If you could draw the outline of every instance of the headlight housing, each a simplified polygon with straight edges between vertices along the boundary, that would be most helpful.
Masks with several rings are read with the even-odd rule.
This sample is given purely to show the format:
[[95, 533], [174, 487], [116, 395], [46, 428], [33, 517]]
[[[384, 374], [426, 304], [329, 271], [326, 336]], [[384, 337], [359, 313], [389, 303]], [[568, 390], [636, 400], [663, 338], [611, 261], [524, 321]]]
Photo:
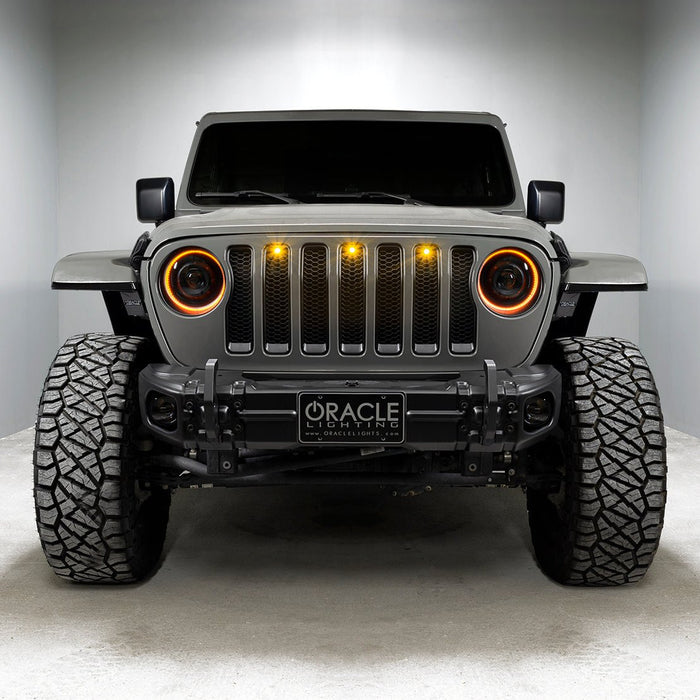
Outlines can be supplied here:
[[494, 313], [505, 316], [515, 316], [525, 312], [535, 304], [541, 290], [542, 278], [539, 268], [531, 256], [517, 248], [504, 248], [493, 252], [486, 258], [481, 266], [478, 277], [478, 294], [483, 304]]
[[189, 316], [200, 316], [214, 309], [223, 299], [226, 286], [224, 271], [218, 259], [211, 253], [203, 249], [195, 248], [184, 248], [172, 254], [162, 268], [160, 277], [162, 294], [166, 302], [176, 311]]

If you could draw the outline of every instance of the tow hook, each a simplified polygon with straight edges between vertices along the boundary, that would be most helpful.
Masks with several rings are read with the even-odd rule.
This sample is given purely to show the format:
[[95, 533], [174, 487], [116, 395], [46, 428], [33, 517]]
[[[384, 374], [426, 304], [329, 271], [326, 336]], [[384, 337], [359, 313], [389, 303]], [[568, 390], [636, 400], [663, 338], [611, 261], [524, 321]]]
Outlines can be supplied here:
[[486, 446], [494, 445], [496, 435], [498, 410], [498, 395], [497, 370], [495, 362], [486, 358], [483, 363], [485, 378], [484, 411], [484, 423], [482, 444]]

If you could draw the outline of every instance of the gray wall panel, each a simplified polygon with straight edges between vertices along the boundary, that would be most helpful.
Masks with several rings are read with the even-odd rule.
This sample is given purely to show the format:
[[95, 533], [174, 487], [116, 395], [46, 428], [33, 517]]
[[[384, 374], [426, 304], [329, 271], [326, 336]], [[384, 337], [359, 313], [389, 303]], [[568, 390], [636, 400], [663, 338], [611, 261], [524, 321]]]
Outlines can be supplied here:
[[2, 104], [0, 111], [0, 204], [3, 213], [0, 228], [0, 359], [0, 437], [25, 428], [33, 422], [38, 398], [48, 365], [56, 351], [57, 335], [57, 297], [49, 288], [51, 270], [56, 257], [56, 167], [55, 100], [50, 2], [42, 0], [0, 0], [0, 93]]
[[700, 437], [700, 365], [698, 349], [700, 345], [700, 277], [697, 270], [700, 257], [700, 225], [696, 206], [700, 189], [700, 94], [698, 87], [700, 72], [700, 6], [696, 0], [653, 0], [647, 3], [645, 44], [642, 146], [642, 253], [649, 275], [649, 289], [641, 313], [641, 344], [651, 364], [660, 388], [667, 423]]

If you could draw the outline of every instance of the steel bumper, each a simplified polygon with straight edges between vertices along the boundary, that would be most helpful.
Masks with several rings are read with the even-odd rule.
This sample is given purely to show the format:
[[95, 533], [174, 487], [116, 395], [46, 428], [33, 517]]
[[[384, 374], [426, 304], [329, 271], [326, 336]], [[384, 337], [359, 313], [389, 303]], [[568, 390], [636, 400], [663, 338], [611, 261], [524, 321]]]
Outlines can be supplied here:
[[[354, 446], [359, 448], [388, 447], [420, 451], [517, 452], [542, 439], [556, 425], [561, 401], [561, 377], [555, 369], [546, 365], [497, 370], [493, 362], [485, 361], [483, 370], [425, 378], [398, 375], [379, 378], [350, 378], [334, 376], [247, 376], [231, 371], [219, 371], [217, 361], [211, 359], [203, 371], [160, 364], [148, 365], [139, 376], [139, 400], [144, 424], [157, 437], [184, 449], [229, 452], [240, 448], [258, 450], [296, 450], [310, 446], [301, 426], [300, 397], [313, 393], [321, 400], [329, 396], [353, 399], [370, 399], [362, 405], [370, 405], [372, 397], [401, 396], [402, 427], [399, 440], [389, 441], [360, 430], [350, 443], [320, 434], [316, 447]], [[552, 406], [551, 418], [545, 424], [534, 428], [525, 423], [526, 402], [542, 395], [547, 396]], [[154, 421], [150, 411], [154, 396], [168, 397], [175, 409], [173, 424], [163, 427]]]

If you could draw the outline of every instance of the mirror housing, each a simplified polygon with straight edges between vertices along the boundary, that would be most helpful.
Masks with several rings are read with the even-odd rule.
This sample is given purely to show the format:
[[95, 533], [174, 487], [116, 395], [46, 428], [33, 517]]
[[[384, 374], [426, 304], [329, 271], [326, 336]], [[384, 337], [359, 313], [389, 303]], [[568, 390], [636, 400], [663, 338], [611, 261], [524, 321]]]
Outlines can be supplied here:
[[527, 218], [543, 225], [550, 223], [555, 224], [562, 223], [564, 216], [565, 188], [564, 182], [536, 180], [529, 183], [527, 205]]
[[143, 223], [153, 223], [157, 225], [174, 217], [175, 199], [174, 182], [172, 178], [147, 178], [137, 180], [136, 185], [137, 215], [138, 220]]

